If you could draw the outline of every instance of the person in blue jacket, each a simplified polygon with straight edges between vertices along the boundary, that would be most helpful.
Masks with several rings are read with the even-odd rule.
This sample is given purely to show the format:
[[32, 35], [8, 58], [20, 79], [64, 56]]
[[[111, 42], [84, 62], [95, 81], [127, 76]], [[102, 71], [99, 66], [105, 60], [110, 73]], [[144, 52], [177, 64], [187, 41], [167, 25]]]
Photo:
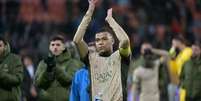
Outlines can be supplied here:
[[70, 97], [70, 101], [90, 101], [90, 96], [89, 91], [90, 93], [90, 86], [89, 88], [90, 84], [89, 74], [88, 71], [87, 66], [83, 66], [82, 68], [75, 73], [72, 83], [71, 88]]

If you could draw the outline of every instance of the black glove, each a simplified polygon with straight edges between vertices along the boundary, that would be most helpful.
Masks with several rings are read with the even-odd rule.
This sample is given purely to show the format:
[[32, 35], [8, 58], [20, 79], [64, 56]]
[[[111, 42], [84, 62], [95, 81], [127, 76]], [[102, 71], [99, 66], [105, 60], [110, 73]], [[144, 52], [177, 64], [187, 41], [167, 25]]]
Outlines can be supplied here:
[[47, 70], [48, 72], [52, 72], [53, 68], [56, 66], [55, 57], [53, 56], [48, 56], [44, 61], [47, 65]]

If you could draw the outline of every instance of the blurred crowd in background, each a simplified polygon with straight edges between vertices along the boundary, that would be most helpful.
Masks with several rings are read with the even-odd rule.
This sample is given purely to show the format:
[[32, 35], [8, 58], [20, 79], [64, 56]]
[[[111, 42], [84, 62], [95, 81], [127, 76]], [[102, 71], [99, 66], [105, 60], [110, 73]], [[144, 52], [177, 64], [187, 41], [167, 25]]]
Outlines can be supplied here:
[[[132, 52], [133, 58], [138, 58], [140, 55], [140, 49], [141, 45], [144, 40], [149, 40], [153, 46], [153, 47], [161, 49], [169, 50], [171, 47], [171, 40], [174, 35], [182, 35], [188, 40], [188, 44], [191, 45], [196, 40], [201, 41], [201, 0], [99, 0], [97, 4], [96, 11], [93, 18], [92, 22], [88, 28], [85, 38], [87, 42], [93, 42], [94, 38], [93, 37], [99, 28], [107, 26], [105, 20], [106, 13], [108, 8], [112, 7], [116, 21], [120, 24], [127, 33], [131, 41]], [[18, 54], [23, 57], [25, 57], [23, 62], [26, 68], [31, 64], [34, 68], [42, 58], [47, 55], [48, 51], [49, 40], [49, 36], [56, 34], [60, 34], [64, 35], [67, 41], [71, 41], [80, 22], [88, 7], [88, 0], [0, 0], [0, 33], [10, 42], [11, 46], [13, 52]], [[34, 94], [38, 91], [33, 91]]]
[[[153, 1], [147, 0], [99, 0], [97, 6], [97, 10], [95, 14], [91, 25], [90, 25], [86, 35], [86, 39], [88, 42], [93, 41], [93, 35], [97, 30], [97, 29], [102, 27], [106, 24], [104, 20], [106, 15], [106, 11], [109, 7], [113, 7], [116, 20], [121, 24], [130, 37], [131, 42], [134, 56], [137, 57], [139, 52], [139, 48], [142, 41], [146, 38], [152, 41], [154, 45], [158, 48], [167, 49], [170, 47], [170, 40], [173, 34], [181, 34], [187, 38], [191, 43], [196, 38], [200, 38], [201, 31], [201, 16], [200, 12], [201, 8], [201, 0], [151, 0]], [[11, 43], [12, 48], [15, 53], [25, 54], [31, 53], [37, 57], [47, 53], [48, 41], [49, 36], [55, 33], [60, 33], [66, 36], [66, 40], [71, 40], [84, 14], [88, 7], [88, 3], [87, 0], [0, 0], [0, 32], [6, 36]]]

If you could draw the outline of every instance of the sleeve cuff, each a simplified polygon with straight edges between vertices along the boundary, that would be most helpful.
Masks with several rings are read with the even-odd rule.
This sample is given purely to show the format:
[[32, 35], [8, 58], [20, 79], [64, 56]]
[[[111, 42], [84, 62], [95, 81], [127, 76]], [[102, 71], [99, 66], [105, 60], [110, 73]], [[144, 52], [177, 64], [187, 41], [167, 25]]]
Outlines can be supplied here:
[[121, 55], [127, 57], [131, 54], [131, 48], [129, 47], [125, 48], [124, 50], [124, 48], [120, 48], [119, 50]]

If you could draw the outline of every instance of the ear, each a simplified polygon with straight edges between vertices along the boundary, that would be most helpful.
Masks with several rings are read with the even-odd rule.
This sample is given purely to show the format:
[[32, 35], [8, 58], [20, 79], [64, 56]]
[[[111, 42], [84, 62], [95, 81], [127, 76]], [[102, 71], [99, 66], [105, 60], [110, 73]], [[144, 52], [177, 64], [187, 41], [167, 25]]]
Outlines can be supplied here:
[[112, 40], [112, 44], [116, 43], [115, 42], [113, 37]]
[[10, 47], [9, 43], [6, 42], [4, 45], [4, 51], [6, 51], [10, 52], [11, 50], [10, 51]]
[[111, 39], [113, 45], [115, 42], [115, 40], [113, 36], [112, 35], [109, 36]]
[[63, 44], [62, 49], [63, 50], [67, 49], [66, 48], [65, 44]]
[[50, 51], [51, 44], [49, 44], [48, 48]]

